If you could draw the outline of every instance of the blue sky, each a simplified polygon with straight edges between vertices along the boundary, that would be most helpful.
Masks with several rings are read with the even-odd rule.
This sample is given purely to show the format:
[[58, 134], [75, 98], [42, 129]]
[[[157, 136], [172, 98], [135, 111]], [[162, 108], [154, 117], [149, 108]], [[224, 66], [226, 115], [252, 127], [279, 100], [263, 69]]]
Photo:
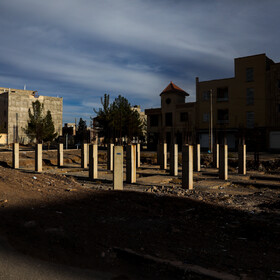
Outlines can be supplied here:
[[81, 117], [89, 121], [89, 117], [94, 115], [93, 109], [101, 106], [100, 99], [105, 93], [110, 94], [111, 100], [120, 94], [127, 98], [132, 105], [139, 104], [143, 109], [160, 106], [159, 94], [171, 80], [190, 94], [189, 101], [195, 101], [195, 77], [206, 80], [233, 76], [233, 58], [264, 53], [276, 62], [280, 61], [279, 15], [280, 0], [201, 0], [179, 1], [157, 0], [153, 1], [127, 0], [0, 0], [0, 39], [0, 86], [11, 88], [23, 88], [26, 83], [27, 89], [36, 90], [42, 95], [58, 96], [64, 99], [63, 118], [64, 122], [73, 122]]

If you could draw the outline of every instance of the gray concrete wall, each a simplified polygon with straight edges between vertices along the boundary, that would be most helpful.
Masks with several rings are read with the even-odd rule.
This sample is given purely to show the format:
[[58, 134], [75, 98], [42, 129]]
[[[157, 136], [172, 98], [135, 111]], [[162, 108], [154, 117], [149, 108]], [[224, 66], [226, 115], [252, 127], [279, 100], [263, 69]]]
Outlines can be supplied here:
[[[29, 139], [23, 130], [23, 128], [26, 128], [28, 120], [29, 120], [28, 109], [32, 107], [32, 103], [38, 100], [44, 104], [44, 114], [46, 114], [48, 110], [50, 110], [55, 128], [55, 131], [59, 134], [57, 135], [62, 135], [62, 122], [63, 100], [62, 98], [43, 96], [35, 97], [32, 91], [14, 90], [7, 93], [0, 93], [0, 112], [2, 111], [2, 119], [0, 114], [0, 120], [4, 119], [5, 110], [5, 106], [7, 106], [7, 131], [8, 137], [7, 141], [9, 144], [14, 142], [17, 140], [21, 143], [27, 143], [30, 141]], [[18, 139], [15, 138], [18, 134]]]
[[[7, 125], [8, 117], [7, 119], [8, 113], [7, 115], [8, 109], [8, 101], [7, 99], [8, 93], [2, 93], [4, 94], [0, 94], [0, 132], [3, 133], [7, 133]], [[6, 126], [5, 124], [6, 122]]]

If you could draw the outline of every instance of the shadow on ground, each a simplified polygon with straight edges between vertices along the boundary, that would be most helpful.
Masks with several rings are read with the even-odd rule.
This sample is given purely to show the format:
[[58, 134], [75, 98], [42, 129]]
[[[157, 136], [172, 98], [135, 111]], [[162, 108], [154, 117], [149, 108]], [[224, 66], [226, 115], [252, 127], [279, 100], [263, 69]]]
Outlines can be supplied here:
[[[182, 268], [149, 260], [145, 256], [152, 256], [161, 260], [177, 261], [182, 264], [195, 265], [215, 271], [226, 272], [236, 276], [249, 276], [255, 279], [266, 279], [275, 277], [280, 266], [279, 254], [280, 250], [280, 216], [265, 213], [261, 214], [253, 214], [211, 205], [185, 198], [170, 197], [144, 193], [105, 191], [97, 191], [87, 195], [77, 195], [75, 199], [68, 199], [41, 204], [40, 201], [33, 201], [24, 207], [2, 207], [0, 211], [1, 223], [0, 227], [1, 233], [9, 239], [10, 244], [22, 252], [44, 260], [82, 268], [109, 271], [120, 277], [114, 279], [208, 279], [207, 275], [202, 275], [186, 271]], [[131, 255], [119, 253], [128, 249], [135, 253], [135, 258]]]

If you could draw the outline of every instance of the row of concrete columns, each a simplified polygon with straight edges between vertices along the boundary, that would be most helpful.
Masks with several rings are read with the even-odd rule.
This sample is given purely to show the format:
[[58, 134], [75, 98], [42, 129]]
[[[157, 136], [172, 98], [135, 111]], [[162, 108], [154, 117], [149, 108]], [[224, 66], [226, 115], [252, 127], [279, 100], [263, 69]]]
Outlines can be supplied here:
[[[89, 157], [89, 178], [94, 179], [98, 178], [98, 146], [95, 144], [90, 144], [89, 147], [89, 151], [88, 148], [88, 144], [83, 144], [81, 152], [81, 167], [83, 168], [87, 168], [88, 162], [87, 162]], [[42, 144], [36, 144], [35, 151], [35, 171], [37, 172], [41, 172], [42, 170]], [[13, 168], [18, 170], [19, 166], [19, 143], [14, 143], [13, 146]], [[62, 143], [58, 144], [57, 157], [57, 165], [60, 167], [64, 166], [63, 165], [63, 145]]]
[[[42, 171], [42, 144], [37, 144], [35, 150], [35, 171], [40, 172]], [[19, 143], [13, 143], [13, 156], [12, 165], [14, 169], [18, 169], [19, 167]]]
[[[108, 144], [107, 151], [107, 169], [111, 171], [113, 170], [113, 166], [114, 152], [114, 144]], [[141, 164], [140, 159], [140, 144], [136, 144], [131, 146], [135, 146], [133, 149], [135, 150], [136, 166], [136, 168], [139, 168]], [[126, 146], [128, 147], [132, 145], [130, 145]]]
[[[200, 171], [200, 145], [198, 144], [194, 146], [190, 145], [184, 145], [182, 151], [182, 186], [189, 189], [193, 189], [193, 171]], [[114, 171], [113, 177], [114, 185], [114, 189], [123, 189], [123, 146], [108, 145], [107, 158], [107, 168]], [[83, 144], [81, 151], [81, 168], [87, 168], [89, 158], [89, 179], [98, 179], [98, 146], [95, 144]], [[140, 144], [135, 145], [128, 145], [126, 153], [127, 154], [126, 163], [126, 181], [129, 183], [136, 183], [136, 168], [140, 166]], [[213, 157], [214, 165], [219, 167], [219, 179], [228, 180], [228, 149], [227, 145], [220, 145], [216, 144], [214, 148], [214, 152]], [[170, 154], [170, 174], [174, 176], [178, 176], [178, 145], [176, 144], [172, 146]], [[165, 143], [158, 146], [158, 158], [161, 169], [167, 169], [167, 144]], [[246, 145], [240, 145], [238, 154], [239, 156], [239, 174], [246, 174]], [[35, 152], [35, 171], [40, 172], [42, 171], [42, 144], [37, 144]], [[13, 168], [19, 168], [19, 143], [13, 143]], [[57, 163], [59, 167], [63, 167], [63, 144], [58, 144]]]
[[[176, 176], [178, 175], [178, 146], [179, 145], [175, 144], [171, 146], [170, 157], [170, 174]], [[165, 143], [163, 144], [159, 144], [158, 147], [158, 165], [159, 163], [161, 169], [166, 170], [167, 168], [167, 144]], [[194, 171], [200, 171], [201, 166], [200, 155], [200, 144], [198, 144], [193, 147], [193, 167]]]
[[[193, 188], [193, 182], [191, 178], [193, 175], [193, 171], [201, 171], [201, 164], [200, 143], [195, 145], [187, 145], [183, 146], [182, 155], [182, 169], [183, 177], [182, 181], [183, 187], [189, 188]], [[214, 147], [213, 159], [214, 167], [219, 168], [219, 178], [224, 180], [228, 180], [228, 146], [216, 144]], [[178, 176], [178, 144], [171, 145], [170, 158], [170, 174], [174, 176]], [[246, 145], [240, 143], [238, 153], [238, 173], [244, 175], [246, 174]], [[158, 154], [157, 159], [161, 169], [166, 170], [167, 168], [167, 144], [163, 143], [158, 145]]]
[[[222, 169], [224, 169], [227, 167], [228, 149], [228, 145], [222, 145], [217, 144], [214, 145], [213, 158], [214, 167], [219, 168], [221, 162], [223, 165]], [[246, 174], [246, 144], [240, 144], [238, 148], [238, 170], [239, 174]], [[158, 144], [157, 157], [157, 161], [161, 169], [166, 170], [167, 168], [167, 144]], [[176, 174], [176, 162], [178, 162], [178, 146], [179, 145], [175, 144], [171, 146], [170, 157], [170, 171], [171, 175]], [[201, 161], [200, 144], [193, 145], [193, 167], [194, 171], [201, 171]]]

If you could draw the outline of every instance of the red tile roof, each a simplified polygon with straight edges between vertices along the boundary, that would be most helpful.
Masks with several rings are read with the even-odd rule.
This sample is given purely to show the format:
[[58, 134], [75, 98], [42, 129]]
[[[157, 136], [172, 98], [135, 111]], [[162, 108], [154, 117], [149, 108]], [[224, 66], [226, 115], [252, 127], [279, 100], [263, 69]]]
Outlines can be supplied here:
[[189, 94], [182, 89], [176, 85], [171, 81], [169, 85], [161, 92], [160, 96], [165, 93], [169, 93], [172, 92], [182, 94], [185, 96], [189, 96]]

